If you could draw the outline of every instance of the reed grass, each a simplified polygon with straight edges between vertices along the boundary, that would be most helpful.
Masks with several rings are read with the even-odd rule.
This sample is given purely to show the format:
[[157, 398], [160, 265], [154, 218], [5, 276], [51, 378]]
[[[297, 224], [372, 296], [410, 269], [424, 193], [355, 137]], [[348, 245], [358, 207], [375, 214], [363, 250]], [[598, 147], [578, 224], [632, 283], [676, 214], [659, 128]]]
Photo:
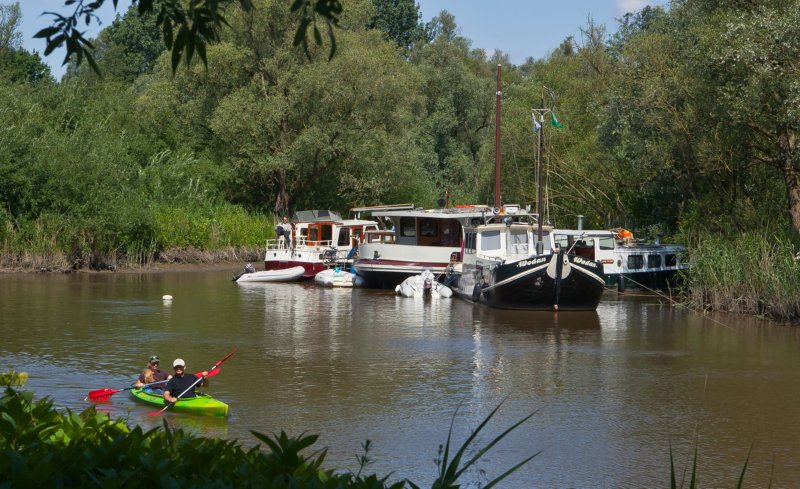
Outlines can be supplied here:
[[687, 288], [688, 300], [692, 306], [705, 309], [763, 316], [771, 319], [796, 322], [800, 320], [800, 259], [797, 246], [791, 237], [771, 235], [752, 232], [731, 238], [712, 236], [701, 237], [691, 246], [690, 271], [687, 276]]

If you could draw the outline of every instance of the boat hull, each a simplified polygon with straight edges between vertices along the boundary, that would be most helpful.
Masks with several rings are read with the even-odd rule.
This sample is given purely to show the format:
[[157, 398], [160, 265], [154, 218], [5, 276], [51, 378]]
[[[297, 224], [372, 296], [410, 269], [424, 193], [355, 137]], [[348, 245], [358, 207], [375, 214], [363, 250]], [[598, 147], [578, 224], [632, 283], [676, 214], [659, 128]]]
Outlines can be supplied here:
[[465, 266], [460, 276], [453, 279], [453, 288], [460, 297], [484, 304], [494, 308], [528, 310], [544, 310], [573, 311], [596, 310], [605, 287], [605, 280], [602, 263], [571, 255], [561, 253], [535, 256], [522, 260], [497, 264], [477, 264], [473, 267]]
[[273, 282], [285, 282], [296, 281], [305, 273], [305, 269], [302, 265], [289, 268], [248, 273], [244, 273], [235, 280], [239, 283]]
[[[195, 414], [209, 416], [223, 417], [228, 415], [228, 405], [208, 395], [201, 394], [193, 398], [186, 398], [179, 399], [169, 410], [174, 412]], [[139, 403], [145, 404], [158, 409], [164, 409], [165, 403], [162, 394], [151, 391], [148, 389], [133, 389], [130, 392], [132, 398]]]

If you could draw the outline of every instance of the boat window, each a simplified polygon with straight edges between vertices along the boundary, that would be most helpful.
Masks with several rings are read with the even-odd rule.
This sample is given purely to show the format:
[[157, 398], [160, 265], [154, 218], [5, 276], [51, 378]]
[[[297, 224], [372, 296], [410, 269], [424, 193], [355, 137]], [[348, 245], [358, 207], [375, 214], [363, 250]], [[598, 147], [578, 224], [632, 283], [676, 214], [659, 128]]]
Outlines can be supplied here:
[[670, 267], [674, 267], [677, 266], [677, 256], [674, 254], [667, 254], [665, 257], [665, 262], [666, 266]]
[[428, 237], [437, 236], [438, 232], [438, 224], [436, 220], [430, 219], [420, 219], [420, 237]]
[[416, 237], [416, 223], [414, 217], [401, 217], [400, 222], [400, 229], [402, 237]]
[[555, 235], [554, 238], [554, 244], [558, 247], [562, 248], [563, 249], [567, 249], [569, 248], [568, 241], [568, 237], [564, 235]]
[[600, 250], [613, 250], [615, 241], [612, 235], [608, 237], [601, 237], [599, 240], [599, 244]]
[[442, 246], [459, 246], [461, 227], [459, 223], [455, 220], [445, 220], [442, 224], [442, 233], [441, 242]]
[[341, 228], [339, 231], [338, 241], [337, 242], [337, 246], [350, 247], [350, 236], [351, 228]]
[[528, 250], [528, 235], [527, 230], [523, 229], [518, 230], [512, 230], [510, 237], [511, 252], [517, 254], [527, 254]]
[[628, 255], [628, 269], [634, 270], [643, 268], [644, 260], [642, 255]]
[[320, 226], [320, 236], [322, 241], [325, 241], [329, 243], [332, 242], [332, 225], [328, 224], [324, 224]]
[[647, 268], [661, 268], [661, 256], [659, 255], [648, 255], [647, 260]]
[[485, 231], [481, 233], [481, 251], [500, 250], [500, 231]]
[[465, 234], [464, 249], [466, 253], [470, 253], [474, 254], [476, 250], [476, 232], [469, 232]]

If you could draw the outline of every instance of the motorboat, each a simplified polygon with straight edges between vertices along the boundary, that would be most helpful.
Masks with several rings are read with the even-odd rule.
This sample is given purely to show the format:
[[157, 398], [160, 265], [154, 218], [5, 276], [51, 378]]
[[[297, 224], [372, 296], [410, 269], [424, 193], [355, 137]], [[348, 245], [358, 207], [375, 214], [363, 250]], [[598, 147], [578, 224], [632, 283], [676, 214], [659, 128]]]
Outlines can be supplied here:
[[352, 266], [353, 270], [364, 279], [369, 287], [393, 289], [409, 277], [419, 275], [427, 269], [440, 276], [452, 261], [460, 259], [464, 226], [481, 222], [494, 216], [494, 208], [484, 205], [464, 205], [431, 209], [416, 208], [411, 205], [405, 208], [391, 207], [362, 208], [369, 210], [373, 217], [389, 223], [384, 229], [367, 231]]
[[583, 230], [580, 218], [578, 229], [573, 230], [563, 229], [553, 230], [552, 234], [556, 246], [564, 249], [573, 250], [574, 254], [593, 260], [599, 260], [604, 266], [606, 287], [615, 287], [622, 293], [627, 287], [651, 289], [662, 289], [677, 285], [681, 272], [690, 268], [686, 256], [687, 250], [685, 246], [644, 241], [635, 239], [630, 231], [622, 228], [607, 230]]
[[378, 229], [378, 225], [375, 221], [358, 219], [343, 219], [339, 213], [331, 210], [307, 210], [295, 212], [290, 224], [290, 231], [280, 234], [274, 239], [267, 240], [264, 261], [264, 269], [268, 271], [285, 269], [301, 266], [305, 269], [301, 278], [310, 279], [319, 273], [334, 266], [349, 267], [357, 253], [365, 232]]

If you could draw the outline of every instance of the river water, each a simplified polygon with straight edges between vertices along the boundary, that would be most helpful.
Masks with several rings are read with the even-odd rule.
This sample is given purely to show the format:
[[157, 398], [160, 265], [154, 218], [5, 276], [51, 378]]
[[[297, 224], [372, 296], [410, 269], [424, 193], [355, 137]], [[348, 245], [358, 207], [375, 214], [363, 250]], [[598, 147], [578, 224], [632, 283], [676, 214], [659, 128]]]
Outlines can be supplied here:
[[[88, 390], [126, 387], [154, 353], [168, 369], [175, 357], [186, 359], [189, 371], [205, 370], [236, 348], [206, 391], [231, 405], [229, 419], [217, 419], [167, 413], [169, 425], [207, 436], [237, 439], [248, 447], [257, 444], [251, 432], [321, 435], [316, 447], [329, 447], [326, 467], [355, 470], [364, 440], [371, 440], [369, 472], [430, 486], [436, 472], [437, 447], [445, 442], [452, 421], [454, 445], [459, 445], [495, 407], [503, 405], [476, 441], [480, 447], [526, 415], [536, 413], [484, 456], [464, 480], [476, 488], [530, 455], [541, 452], [500, 487], [668, 487], [671, 444], [678, 475], [689, 473], [696, 446], [699, 487], [734, 487], [752, 446], [743, 487], [800, 487], [800, 336], [798, 329], [747, 318], [703, 315], [675, 306], [655, 295], [621, 295], [608, 290], [596, 313], [549, 313], [491, 310], [455, 299], [423, 300], [396, 297], [391, 291], [323, 288], [306, 283], [237, 285], [229, 280], [238, 267], [229, 270], [0, 276], [0, 366], [30, 373], [27, 388], [52, 399], [58, 407], [80, 411], [89, 406]], [[162, 420], [121, 392], [96, 408], [148, 428], [162, 425]]]

